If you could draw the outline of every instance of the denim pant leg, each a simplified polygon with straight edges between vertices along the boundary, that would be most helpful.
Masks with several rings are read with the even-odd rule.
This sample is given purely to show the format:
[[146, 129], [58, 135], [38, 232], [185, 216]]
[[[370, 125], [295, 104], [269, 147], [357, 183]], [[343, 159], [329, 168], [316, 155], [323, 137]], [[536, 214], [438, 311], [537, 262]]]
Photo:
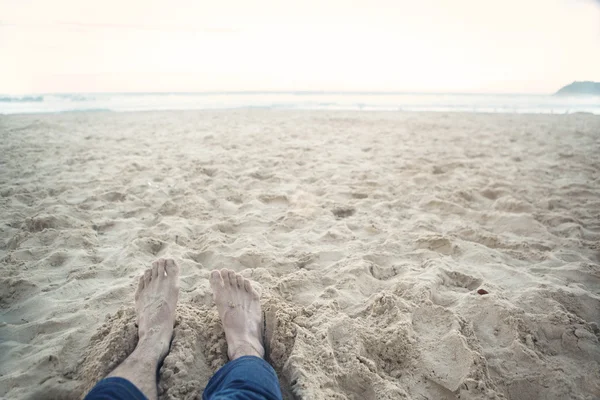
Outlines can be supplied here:
[[203, 400], [282, 400], [282, 396], [277, 376], [274, 370], [266, 361], [261, 358], [253, 356], [245, 356], [229, 362], [220, 369], [210, 380], [203, 393]]

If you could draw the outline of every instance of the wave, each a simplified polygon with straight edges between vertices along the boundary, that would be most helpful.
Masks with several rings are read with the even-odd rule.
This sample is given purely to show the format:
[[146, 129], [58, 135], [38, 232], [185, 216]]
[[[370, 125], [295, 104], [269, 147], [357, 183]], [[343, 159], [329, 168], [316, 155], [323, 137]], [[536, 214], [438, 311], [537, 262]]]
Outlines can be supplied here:
[[87, 109], [68, 109], [57, 111], [55, 112], [58, 113], [86, 113], [91, 112], [89, 113], [102, 112], [114, 112], [114, 110], [107, 108], [91, 108]]
[[96, 97], [92, 95], [80, 94], [62, 93], [64, 94], [53, 94], [54, 97], [64, 100], [80, 102], [85, 101], [89, 101], [96, 100]]
[[44, 96], [19, 96], [21, 97], [13, 96], [6, 96], [4, 97], [0, 97], [0, 102], [43, 102], [44, 100]]
[[122, 112], [133, 111], [210, 109], [254, 108], [269, 109], [312, 110], [367, 110], [390, 111], [442, 111], [500, 113], [539, 113], [558, 114], [578, 112], [589, 112], [600, 115], [600, 102], [595, 98], [587, 98], [575, 99], [560, 97], [536, 95], [502, 95], [404, 94], [380, 96], [354, 94], [302, 93], [302, 97], [297, 96], [298, 92], [281, 93], [233, 94], [228, 92], [215, 94], [199, 93], [52, 93], [12, 95], [0, 94], [0, 114], [108, 111]]
[[79, 102], [96, 100], [96, 96], [90, 95], [74, 94], [70, 94], [66, 93], [64, 94], [48, 94], [44, 95], [6, 96], [0, 96], [0, 102], [9, 103], [37, 103], [46, 101], [48, 102], [57, 101], [55, 100], [64, 101]]

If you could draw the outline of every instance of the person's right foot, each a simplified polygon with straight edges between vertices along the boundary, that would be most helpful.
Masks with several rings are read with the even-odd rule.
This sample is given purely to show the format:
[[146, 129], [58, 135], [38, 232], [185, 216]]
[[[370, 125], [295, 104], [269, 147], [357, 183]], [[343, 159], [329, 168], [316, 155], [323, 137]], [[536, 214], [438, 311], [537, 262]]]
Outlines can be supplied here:
[[240, 275], [230, 270], [212, 271], [210, 281], [213, 292], [213, 297], [225, 332], [228, 348], [228, 355], [231, 360], [248, 355], [264, 358], [264, 349], [262, 339], [262, 316], [259, 293], [253, 288], [251, 282]]

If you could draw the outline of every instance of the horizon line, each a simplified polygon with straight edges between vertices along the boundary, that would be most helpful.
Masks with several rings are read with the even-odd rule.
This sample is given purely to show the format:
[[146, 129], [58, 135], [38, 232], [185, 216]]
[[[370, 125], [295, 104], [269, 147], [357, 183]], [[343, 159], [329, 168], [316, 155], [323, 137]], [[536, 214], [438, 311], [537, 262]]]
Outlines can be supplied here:
[[0, 93], [0, 96], [65, 95], [81, 95], [85, 94], [106, 95], [114, 94], [125, 95], [164, 95], [168, 94], [189, 95], [229, 95], [236, 94], [240, 95], [261, 94], [284, 94], [307, 95], [332, 94], [345, 95], [404, 95], [417, 94], [421, 95], [425, 94], [436, 95], [553, 95], [557, 92], [477, 92], [443, 91], [439, 92], [431, 91], [351, 91], [329, 90], [225, 90], [221, 91], [215, 90], [209, 91], [126, 91], [122, 92], [118, 91], [109, 91], [103, 92], [99, 91], [59, 92], [37, 92], [7, 93]]

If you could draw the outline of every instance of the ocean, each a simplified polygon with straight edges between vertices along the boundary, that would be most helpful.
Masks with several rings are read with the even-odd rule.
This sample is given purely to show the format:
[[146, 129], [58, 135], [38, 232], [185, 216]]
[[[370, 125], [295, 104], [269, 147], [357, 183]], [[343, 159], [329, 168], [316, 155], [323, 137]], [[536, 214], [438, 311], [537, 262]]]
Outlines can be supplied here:
[[116, 112], [135, 111], [223, 109], [250, 108], [299, 110], [358, 110], [413, 111], [473, 112], [496, 113], [532, 113], [559, 114], [581, 112], [600, 114], [600, 96], [570, 97], [546, 95], [498, 94], [371, 93], [323, 92], [211, 92], [209, 93], [96, 93], [40, 94], [16, 96], [0, 95], [0, 114], [35, 113], [51, 113], [85, 111], [112, 111]]

